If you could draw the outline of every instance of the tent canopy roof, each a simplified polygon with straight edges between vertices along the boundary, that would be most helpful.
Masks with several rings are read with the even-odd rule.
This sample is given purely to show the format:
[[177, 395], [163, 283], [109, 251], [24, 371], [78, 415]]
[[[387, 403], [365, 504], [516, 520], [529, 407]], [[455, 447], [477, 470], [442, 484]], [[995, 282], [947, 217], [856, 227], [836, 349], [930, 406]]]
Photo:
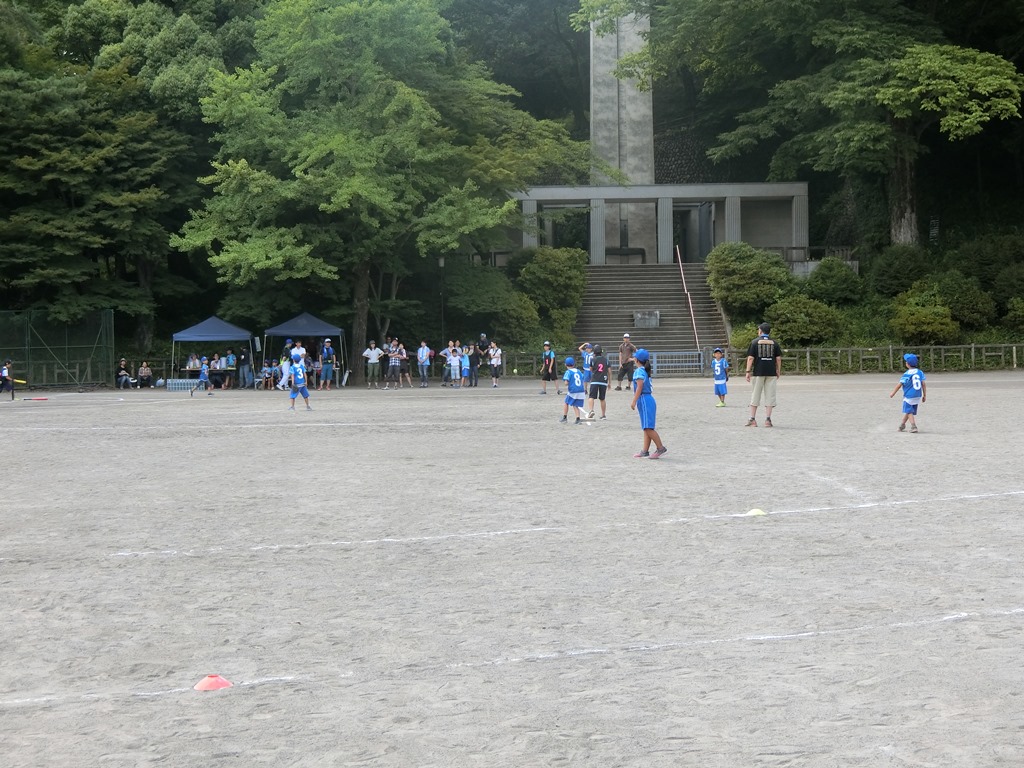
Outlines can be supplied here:
[[337, 326], [325, 322], [307, 312], [304, 312], [296, 317], [272, 328], [265, 330], [265, 335], [269, 337], [289, 337], [306, 339], [321, 336], [334, 336], [340, 339], [344, 335], [344, 331]]
[[251, 339], [251, 332], [233, 325], [215, 316], [211, 317], [191, 327], [176, 333], [172, 336], [174, 342], [237, 341], [246, 341]]

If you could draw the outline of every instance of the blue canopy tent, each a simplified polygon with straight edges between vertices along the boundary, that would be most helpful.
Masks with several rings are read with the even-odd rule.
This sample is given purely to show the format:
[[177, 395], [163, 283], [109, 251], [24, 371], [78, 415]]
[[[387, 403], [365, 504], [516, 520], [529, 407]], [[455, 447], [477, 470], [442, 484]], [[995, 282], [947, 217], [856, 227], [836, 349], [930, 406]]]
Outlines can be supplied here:
[[242, 341], [248, 343], [250, 354], [250, 361], [254, 360], [252, 344], [252, 335], [249, 331], [233, 325], [215, 316], [211, 317], [191, 327], [173, 334], [172, 339], [172, 366], [176, 369], [180, 367], [175, 359], [175, 345], [184, 342], [199, 342]]
[[[344, 330], [337, 326], [326, 322], [305, 311], [299, 315], [274, 327], [265, 330], [263, 349], [265, 355], [267, 350], [266, 341], [268, 337], [285, 338], [308, 340], [311, 344], [314, 339], [332, 338], [332, 342], [337, 341], [338, 358], [340, 363], [339, 370], [345, 367], [345, 335]], [[347, 382], [347, 370], [341, 381], [342, 387]]]

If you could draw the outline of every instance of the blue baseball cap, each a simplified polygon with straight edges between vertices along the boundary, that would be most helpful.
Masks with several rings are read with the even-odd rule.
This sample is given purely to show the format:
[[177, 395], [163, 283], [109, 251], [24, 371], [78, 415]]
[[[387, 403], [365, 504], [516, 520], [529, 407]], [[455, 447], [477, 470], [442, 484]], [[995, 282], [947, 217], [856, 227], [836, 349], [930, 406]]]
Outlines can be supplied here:
[[564, 363], [567, 366], [574, 366], [575, 362], [574, 358], [570, 356], [565, 358]]
[[301, 354], [297, 352], [296, 352], [292, 354], [292, 360], [297, 361], [301, 360]]
[[724, 351], [722, 348], [718, 347], [716, 347], [715, 349], [714, 347], [713, 353], [717, 352], [719, 353], [723, 353], [724, 355]]
[[649, 359], [649, 353], [645, 348], [641, 348], [636, 351], [634, 358], [639, 362], [647, 362]]
[[907, 353], [903, 355], [903, 359], [913, 367], [917, 367], [919, 363], [919, 359], [918, 356], [912, 353]]
[[293, 340], [291, 338], [287, 338], [285, 342], [287, 344], [292, 344], [293, 342]]

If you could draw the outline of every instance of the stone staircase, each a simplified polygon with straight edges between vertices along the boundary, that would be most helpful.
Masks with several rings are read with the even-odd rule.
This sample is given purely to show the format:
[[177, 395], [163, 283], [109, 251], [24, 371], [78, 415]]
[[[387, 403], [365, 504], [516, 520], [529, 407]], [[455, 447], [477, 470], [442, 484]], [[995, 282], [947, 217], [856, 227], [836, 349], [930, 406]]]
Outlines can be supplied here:
[[[632, 342], [653, 352], [697, 351], [698, 347], [690, 314], [690, 308], [677, 264], [657, 265], [611, 265], [587, 267], [587, 284], [574, 331], [578, 340], [602, 344], [607, 352], [614, 355], [624, 333], [630, 333]], [[709, 293], [703, 264], [684, 265], [687, 284], [693, 306], [701, 348], [723, 345], [727, 339], [721, 316]], [[659, 311], [660, 326], [656, 328], [634, 328], [634, 312]]]
[[727, 347], [729, 338], [723, 316], [717, 304], [712, 297], [708, 283], [706, 269], [703, 263], [683, 264], [683, 271], [685, 276], [686, 288], [689, 293], [698, 336], [702, 348]]

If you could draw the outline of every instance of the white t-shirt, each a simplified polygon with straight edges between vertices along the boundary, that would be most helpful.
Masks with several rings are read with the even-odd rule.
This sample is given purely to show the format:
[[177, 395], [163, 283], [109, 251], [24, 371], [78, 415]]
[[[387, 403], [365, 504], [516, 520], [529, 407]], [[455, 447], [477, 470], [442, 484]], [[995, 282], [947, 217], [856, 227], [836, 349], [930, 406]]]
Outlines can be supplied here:
[[364, 351], [363, 356], [371, 363], [378, 363], [380, 359], [383, 355], [384, 351], [376, 347], [369, 347]]
[[500, 366], [502, 363], [502, 350], [496, 347], [496, 348], [488, 350], [490, 364], [496, 366]]

